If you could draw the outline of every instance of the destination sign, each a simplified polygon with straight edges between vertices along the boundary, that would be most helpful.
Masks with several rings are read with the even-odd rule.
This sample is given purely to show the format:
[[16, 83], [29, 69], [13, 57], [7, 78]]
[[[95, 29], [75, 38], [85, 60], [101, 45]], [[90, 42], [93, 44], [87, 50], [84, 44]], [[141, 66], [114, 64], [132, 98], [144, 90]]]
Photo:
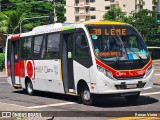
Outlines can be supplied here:
[[109, 35], [113, 36], [117, 34], [121, 36], [125, 36], [127, 31], [125, 28], [121, 29], [115, 28], [117, 29], [105, 29], [97, 28], [93, 28], [89, 30], [90, 34], [93, 35], [98, 35], [96, 36], [103, 35]]

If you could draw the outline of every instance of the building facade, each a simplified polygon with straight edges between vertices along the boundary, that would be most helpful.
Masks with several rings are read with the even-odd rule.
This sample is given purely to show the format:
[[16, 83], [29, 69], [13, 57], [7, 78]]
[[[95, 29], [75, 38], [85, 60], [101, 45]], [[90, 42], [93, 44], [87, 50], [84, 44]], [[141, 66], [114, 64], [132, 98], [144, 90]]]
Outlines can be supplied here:
[[109, 8], [110, 10], [110, 0], [66, 0], [66, 22], [76, 22], [93, 21], [97, 21], [102, 20], [102, 18], [105, 13]]
[[122, 10], [123, 11], [127, 13], [127, 15], [130, 15], [132, 11], [137, 11], [141, 9], [147, 9], [152, 10], [153, 8], [152, 0], [66, 0], [66, 15], [65, 13], [66, 18], [66, 22], [73, 23], [78, 23], [86, 21], [98, 21], [103, 19], [103, 15], [109, 10], [111, 6], [117, 6], [121, 8]]

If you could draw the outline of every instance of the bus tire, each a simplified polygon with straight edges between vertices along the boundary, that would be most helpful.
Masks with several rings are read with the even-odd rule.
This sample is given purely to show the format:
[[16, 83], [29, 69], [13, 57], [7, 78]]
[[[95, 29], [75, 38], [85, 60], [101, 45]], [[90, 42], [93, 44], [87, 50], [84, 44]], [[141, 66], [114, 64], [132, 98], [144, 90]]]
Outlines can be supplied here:
[[19, 87], [15, 87], [14, 85], [14, 89], [21, 89]]
[[125, 96], [126, 100], [131, 103], [134, 102], [136, 102], [140, 95], [140, 92], [137, 93], [137, 94]]
[[33, 95], [34, 93], [33, 85], [31, 81], [29, 79], [26, 84], [26, 88], [27, 92], [29, 95]]
[[88, 105], [93, 105], [93, 97], [90, 93], [90, 91], [88, 87], [88, 86], [85, 85], [81, 90], [80, 93], [80, 98], [83, 103], [83, 104]]

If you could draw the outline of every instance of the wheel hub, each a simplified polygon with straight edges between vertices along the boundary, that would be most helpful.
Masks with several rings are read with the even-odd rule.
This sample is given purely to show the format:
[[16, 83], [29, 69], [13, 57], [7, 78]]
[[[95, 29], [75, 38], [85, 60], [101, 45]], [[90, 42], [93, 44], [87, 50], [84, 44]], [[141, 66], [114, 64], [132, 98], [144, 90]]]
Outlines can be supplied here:
[[83, 96], [84, 100], [89, 100], [90, 98], [90, 92], [87, 90], [85, 90]]
[[28, 92], [31, 93], [32, 91], [32, 87], [31, 83], [28, 83], [28, 87], [26, 88], [28, 88]]

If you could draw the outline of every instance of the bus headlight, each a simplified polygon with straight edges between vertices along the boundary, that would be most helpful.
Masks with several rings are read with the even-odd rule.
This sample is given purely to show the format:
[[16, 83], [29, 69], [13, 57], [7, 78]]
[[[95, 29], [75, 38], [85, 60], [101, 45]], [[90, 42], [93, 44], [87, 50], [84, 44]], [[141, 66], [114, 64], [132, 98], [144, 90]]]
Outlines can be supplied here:
[[113, 74], [109, 71], [98, 65], [97, 66], [98, 71], [99, 71], [105, 75], [106, 76], [110, 78], [110, 79], [114, 79]]
[[145, 73], [145, 76], [143, 77], [148, 77], [150, 74], [152, 70], [152, 65], [150, 65], [147, 69]]

